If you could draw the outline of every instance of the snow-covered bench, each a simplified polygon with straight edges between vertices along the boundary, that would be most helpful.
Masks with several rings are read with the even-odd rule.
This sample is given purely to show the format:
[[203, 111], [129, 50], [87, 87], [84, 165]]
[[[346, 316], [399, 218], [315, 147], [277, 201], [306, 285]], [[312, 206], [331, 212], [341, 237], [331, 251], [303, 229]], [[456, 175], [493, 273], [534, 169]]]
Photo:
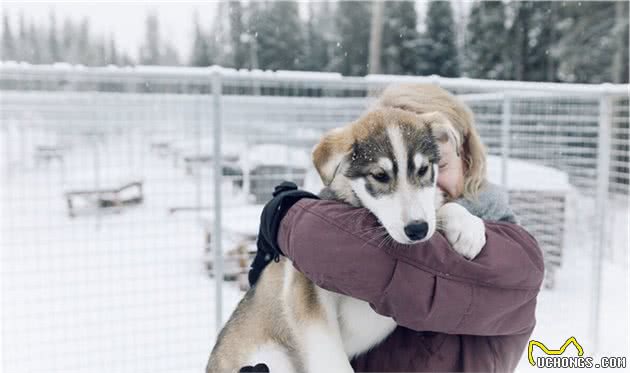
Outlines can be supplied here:
[[39, 145], [35, 147], [33, 156], [35, 165], [37, 166], [41, 164], [47, 164], [53, 161], [57, 161], [63, 164], [65, 154], [68, 150], [67, 147], [58, 145]]
[[[256, 243], [259, 227], [260, 218], [264, 204], [233, 206], [224, 208], [222, 215], [222, 236], [223, 264], [224, 280], [238, 280], [242, 289], [246, 289], [248, 284], [246, 276], [250, 265], [256, 253]], [[203, 261], [210, 275], [214, 277], [214, 258], [212, 234], [214, 227], [214, 213], [204, 213], [202, 217], [205, 239], [205, 245]]]
[[243, 171], [243, 182], [245, 193], [253, 195], [255, 203], [264, 203], [270, 199], [275, 186], [286, 180], [290, 180], [302, 187], [306, 174], [311, 165], [310, 153], [303, 147], [291, 146], [284, 144], [258, 144], [247, 149], [238, 163]]
[[66, 191], [64, 195], [67, 204], [69, 217], [73, 218], [80, 214], [86, 214], [101, 210], [105, 210], [114, 212], [118, 212], [125, 207], [141, 204], [144, 200], [143, 187], [143, 180], [136, 179], [125, 182], [117, 183], [112, 183], [95, 188], [91, 188], [87, 186], [80, 187]]

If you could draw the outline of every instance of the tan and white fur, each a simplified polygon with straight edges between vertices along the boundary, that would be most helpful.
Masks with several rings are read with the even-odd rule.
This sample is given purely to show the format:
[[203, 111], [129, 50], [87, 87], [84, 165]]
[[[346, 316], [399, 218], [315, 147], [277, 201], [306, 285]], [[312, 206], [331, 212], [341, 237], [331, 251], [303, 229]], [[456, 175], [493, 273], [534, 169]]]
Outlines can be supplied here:
[[[420, 114], [381, 104], [350, 125], [329, 132], [313, 150], [314, 163], [326, 187], [322, 193], [323, 198], [332, 198], [369, 209], [378, 218], [390, 238], [402, 244], [411, 244], [429, 239], [437, 228], [441, 230], [457, 252], [468, 258], [476, 256], [486, 242], [483, 222], [452, 202], [444, 205], [437, 184], [440, 142], [458, 144], [457, 134], [447, 116], [434, 112]], [[294, 268], [288, 259], [284, 258], [279, 262], [269, 264], [254, 287], [248, 291], [219, 335], [207, 365], [207, 373], [238, 372], [241, 367], [263, 363], [273, 372], [317, 373], [322, 372], [353, 372], [348, 359], [368, 350], [386, 338], [397, 326], [392, 319], [375, 313], [368, 303], [319, 288]]]

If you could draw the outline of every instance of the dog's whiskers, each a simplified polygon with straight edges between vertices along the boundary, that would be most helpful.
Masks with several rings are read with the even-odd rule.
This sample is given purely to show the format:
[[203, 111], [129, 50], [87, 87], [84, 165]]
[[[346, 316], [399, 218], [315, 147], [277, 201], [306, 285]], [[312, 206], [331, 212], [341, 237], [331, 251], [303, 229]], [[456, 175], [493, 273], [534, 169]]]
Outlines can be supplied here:
[[381, 226], [377, 226], [375, 227], [371, 227], [364, 229], [352, 232], [352, 233], [361, 235], [367, 233], [376, 231], [381, 230], [385, 230], [385, 228]]
[[361, 247], [362, 248], [369, 243], [370, 243], [373, 241], [385, 238], [389, 236], [388, 232], [385, 229], [384, 232], [382, 232], [366, 241]]
[[358, 217], [360, 217], [359, 223], [360, 222], [369, 214], [364, 210], [358, 209], [359, 210], [355, 210], [348, 213], [347, 212], [348, 216], [344, 216], [347, 214], [340, 215], [344, 220], [343, 219], [343, 224], [349, 223], [348, 222], [348, 221], [353, 220]]

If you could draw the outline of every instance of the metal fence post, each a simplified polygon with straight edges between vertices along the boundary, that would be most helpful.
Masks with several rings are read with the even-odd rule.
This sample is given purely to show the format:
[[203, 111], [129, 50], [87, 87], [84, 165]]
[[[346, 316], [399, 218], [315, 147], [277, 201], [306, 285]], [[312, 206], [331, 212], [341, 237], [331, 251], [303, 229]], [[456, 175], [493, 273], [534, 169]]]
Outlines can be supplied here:
[[217, 331], [217, 336], [221, 329], [222, 325], [223, 294], [222, 290], [224, 273], [223, 269], [222, 240], [221, 234], [222, 222], [221, 190], [222, 178], [221, 144], [222, 136], [222, 107], [221, 102], [222, 88], [221, 71], [213, 71], [212, 76], [213, 118], [213, 131], [214, 141], [213, 145], [214, 173], [214, 226], [213, 230], [214, 270], [216, 284], [215, 285], [215, 319]]
[[9, 121], [2, 120], [2, 137], [4, 141], [4, 158], [2, 162], [3, 173], [6, 178], [4, 180], [8, 181], [11, 176], [11, 172], [13, 160], [12, 150], [11, 146], [13, 142], [11, 138], [11, 129]]
[[[100, 152], [100, 144], [98, 134], [94, 133], [92, 136], [94, 156], [93, 161], [94, 172], [93, 179], [94, 184], [93, 187], [95, 191], [101, 190], [101, 184], [100, 175], [101, 171]], [[101, 210], [98, 206], [96, 209], [96, 228], [98, 231], [101, 227], [102, 219], [102, 214]], [[100, 200], [101, 195], [97, 194], [97, 195]]]
[[503, 188], [507, 191], [508, 176], [507, 172], [509, 155], [510, 141], [511, 114], [512, 104], [510, 95], [506, 93], [503, 97], [502, 108], [501, 135], [501, 183]]
[[593, 350], [597, 351], [598, 346], [599, 332], [600, 301], [601, 295], [601, 275], [602, 257], [607, 240], [605, 233], [606, 222], [605, 221], [608, 198], [609, 177], [610, 167], [611, 106], [611, 97], [604, 95], [599, 98], [599, 123], [597, 157], [596, 212], [596, 227], [594, 245], [592, 249], [592, 272], [591, 317], [589, 327], [589, 333], [593, 346]]

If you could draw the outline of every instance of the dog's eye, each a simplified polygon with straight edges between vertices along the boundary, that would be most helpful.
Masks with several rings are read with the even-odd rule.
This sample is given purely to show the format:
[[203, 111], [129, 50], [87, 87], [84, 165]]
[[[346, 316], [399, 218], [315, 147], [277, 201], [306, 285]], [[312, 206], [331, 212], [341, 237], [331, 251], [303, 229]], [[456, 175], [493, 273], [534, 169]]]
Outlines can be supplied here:
[[418, 170], [418, 174], [420, 178], [421, 177], [425, 175], [428, 170], [429, 166], [428, 165], [424, 165]]
[[387, 173], [383, 172], [372, 173], [371, 175], [376, 181], [384, 183], [389, 181], [389, 176]]

